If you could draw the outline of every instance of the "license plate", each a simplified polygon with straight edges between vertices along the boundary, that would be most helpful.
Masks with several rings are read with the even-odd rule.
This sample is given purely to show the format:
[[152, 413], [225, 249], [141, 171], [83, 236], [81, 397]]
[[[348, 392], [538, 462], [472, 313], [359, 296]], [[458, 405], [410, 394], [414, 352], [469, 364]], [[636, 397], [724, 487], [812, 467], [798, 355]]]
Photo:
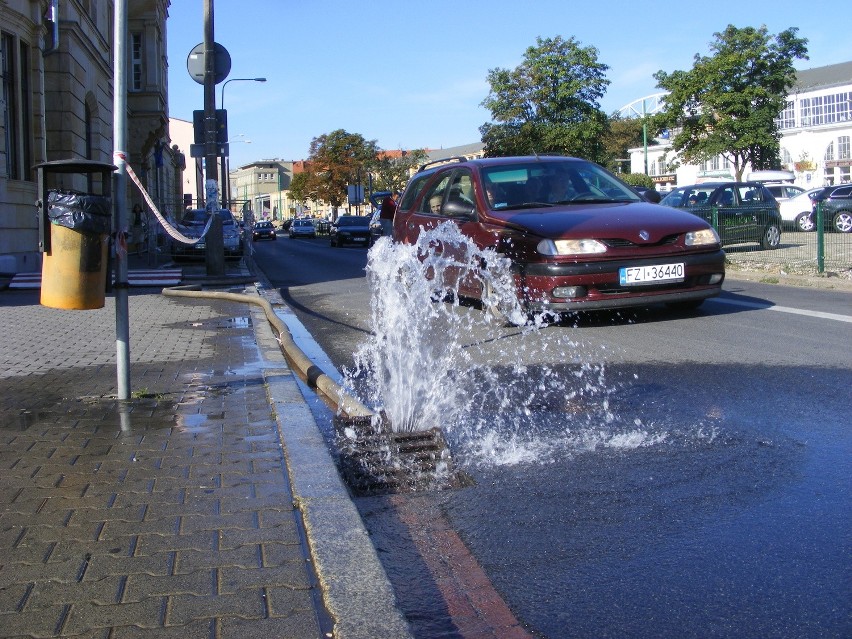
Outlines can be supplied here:
[[627, 267], [619, 269], [620, 285], [632, 285], [651, 284], [659, 282], [674, 281], [683, 281], [685, 272], [683, 263], [674, 263], [676, 264], [653, 265], [637, 267]]

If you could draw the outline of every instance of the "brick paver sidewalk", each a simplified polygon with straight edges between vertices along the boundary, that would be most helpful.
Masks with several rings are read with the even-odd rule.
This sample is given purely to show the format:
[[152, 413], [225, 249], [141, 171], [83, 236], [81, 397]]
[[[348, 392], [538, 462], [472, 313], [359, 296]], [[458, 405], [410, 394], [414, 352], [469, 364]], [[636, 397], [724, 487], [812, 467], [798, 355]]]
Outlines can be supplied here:
[[112, 297], [103, 310], [63, 311], [39, 306], [37, 291], [4, 291], [0, 296], [3, 329], [0, 333], [0, 636], [173, 637], [319, 637], [327, 626], [302, 536], [253, 335], [251, 312], [238, 303], [167, 298], [156, 292], [130, 292], [131, 384], [135, 398], [125, 403], [116, 401], [115, 312]]

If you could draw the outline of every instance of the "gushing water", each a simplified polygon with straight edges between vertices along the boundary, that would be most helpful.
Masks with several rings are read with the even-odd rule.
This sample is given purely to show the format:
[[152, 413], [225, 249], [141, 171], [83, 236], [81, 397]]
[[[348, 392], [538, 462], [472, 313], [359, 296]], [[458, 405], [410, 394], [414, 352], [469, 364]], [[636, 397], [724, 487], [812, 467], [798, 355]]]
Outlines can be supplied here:
[[[567, 451], [588, 450], [600, 447], [625, 448], [652, 445], [665, 438], [665, 434], [649, 432], [638, 422], [626, 428], [612, 428], [616, 418], [609, 406], [612, 390], [606, 382], [604, 364], [594, 364], [570, 338], [570, 330], [560, 326], [550, 330], [545, 317], [528, 317], [517, 300], [509, 260], [493, 251], [476, 247], [453, 223], [422, 232], [416, 245], [399, 244], [382, 237], [369, 252], [367, 271], [371, 286], [372, 337], [356, 352], [354, 369], [345, 371], [348, 390], [385, 414], [394, 430], [405, 432], [441, 427], [457, 445], [462, 457], [491, 464], [544, 463]], [[486, 292], [480, 309], [472, 309], [458, 293], [459, 282], [478, 280]]]

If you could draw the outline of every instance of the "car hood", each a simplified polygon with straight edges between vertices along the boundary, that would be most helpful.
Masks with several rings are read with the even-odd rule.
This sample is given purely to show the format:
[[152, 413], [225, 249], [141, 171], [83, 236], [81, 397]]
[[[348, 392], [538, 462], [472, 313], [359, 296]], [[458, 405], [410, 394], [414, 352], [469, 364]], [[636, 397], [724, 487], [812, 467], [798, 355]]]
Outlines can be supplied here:
[[706, 222], [691, 213], [650, 203], [612, 203], [590, 204], [574, 205], [518, 211], [489, 211], [489, 218], [499, 219], [508, 227], [549, 239], [612, 238], [628, 239], [636, 243], [655, 243], [670, 235], [709, 228]]

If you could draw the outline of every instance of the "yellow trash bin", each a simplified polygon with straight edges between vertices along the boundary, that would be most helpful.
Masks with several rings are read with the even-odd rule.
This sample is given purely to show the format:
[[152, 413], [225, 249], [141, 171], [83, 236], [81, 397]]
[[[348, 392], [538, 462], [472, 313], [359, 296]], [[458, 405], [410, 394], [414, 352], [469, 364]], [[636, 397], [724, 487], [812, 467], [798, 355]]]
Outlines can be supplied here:
[[105, 301], [107, 266], [108, 235], [86, 233], [51, 223], [51, 252], [44, 254], [42, 273], [41, 296], [41, 305], [62, 309], [87, 310], [103, 308]]
[[52, 308], [82, 310], [98, 309], [104, 307], [108, 265], [108, 241], [111, 224], [110, 200], [106, 197], [69, 191], [54, 190], [49, 193], [47, 212], [50, 233], [49, 250], [44, 253], [42, 269], [41, 304]]

